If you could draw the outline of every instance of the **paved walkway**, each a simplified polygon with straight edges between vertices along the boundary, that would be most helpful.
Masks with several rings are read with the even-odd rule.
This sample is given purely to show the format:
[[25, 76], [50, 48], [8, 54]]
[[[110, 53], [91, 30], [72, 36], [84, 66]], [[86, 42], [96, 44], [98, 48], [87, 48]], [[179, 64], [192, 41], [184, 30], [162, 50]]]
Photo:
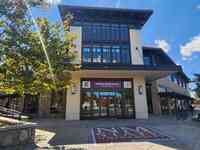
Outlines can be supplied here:
[[[36, 131], [36, 145], [26, 147], [29, 149], [58, 149], [81, 150], [127, 150], [131, 150], [135, 149], [142, 150], [161, 150], [159, 149], [166, 150], [174, 149], [193, 150], [200, 150], [200, 123], [187, 120], [188, 121], [178, 121], [174, 118], [158, 117], [152, 117], [148, 120], [119, 120], [115, 119], [107, 120], [101, 120], [79, 121], [67, 121], [59, 119], [54, 119], [34, 120], [34, 122], [38, 123], [38, 127]], [[91, 129], [95, 127], [115, 127], [132, 126], [130, 125], [137, 126], [147, 127], [153, 128], [160, 131], [160, 132], [173, 138], [173, 140], [157, 141], [158, 142], [146, 141], [126, 143], [97, 144], [93, 144], [91, 138]]]

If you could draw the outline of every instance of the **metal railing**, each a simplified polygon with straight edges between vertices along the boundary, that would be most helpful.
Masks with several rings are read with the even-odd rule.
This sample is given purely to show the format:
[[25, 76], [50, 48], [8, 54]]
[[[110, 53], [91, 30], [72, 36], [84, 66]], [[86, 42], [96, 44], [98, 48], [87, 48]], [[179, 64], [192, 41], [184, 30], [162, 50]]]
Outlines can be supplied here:
[[17, 111], [13, 109], [5, 108], [7, 107], [0, 106], [0, 116], [3, 116], [11, 118], [20, 119], [21, 119], [21, 112]]

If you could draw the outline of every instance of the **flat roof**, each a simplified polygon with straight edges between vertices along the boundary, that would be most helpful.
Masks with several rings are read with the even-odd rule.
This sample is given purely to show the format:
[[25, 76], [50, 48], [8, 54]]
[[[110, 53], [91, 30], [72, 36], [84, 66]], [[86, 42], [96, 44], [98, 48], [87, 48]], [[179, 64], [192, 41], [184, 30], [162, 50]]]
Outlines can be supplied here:
[[132, 9], [116, 8], [96, 7], [75, 6], [66, 5], [60, 5], [58, 6], [61, 16], [63, 20], [65, 15], [68, 12], [72, 13], [75, 21], [84, 21], [89, 22], [93, 21], [98, 22], [112, 22], [128, 24], [132, 25], [137, 28], [142, 28], [143, 26], [147, 21], [153, 13], [153, 10], [149, 9]]

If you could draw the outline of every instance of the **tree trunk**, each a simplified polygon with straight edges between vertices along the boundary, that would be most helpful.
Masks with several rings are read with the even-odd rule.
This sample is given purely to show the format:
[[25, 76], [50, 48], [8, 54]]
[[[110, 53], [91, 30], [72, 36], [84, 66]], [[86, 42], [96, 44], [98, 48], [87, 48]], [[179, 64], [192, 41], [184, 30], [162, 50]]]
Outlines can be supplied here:
[[44, 94], [40, 94], [39, 101], [39, 117], [45, 117], [43, 118], [48, 117], [49, 117], [50, 113], [50, 106], [51, 94], [49, 93], [42, 93]]

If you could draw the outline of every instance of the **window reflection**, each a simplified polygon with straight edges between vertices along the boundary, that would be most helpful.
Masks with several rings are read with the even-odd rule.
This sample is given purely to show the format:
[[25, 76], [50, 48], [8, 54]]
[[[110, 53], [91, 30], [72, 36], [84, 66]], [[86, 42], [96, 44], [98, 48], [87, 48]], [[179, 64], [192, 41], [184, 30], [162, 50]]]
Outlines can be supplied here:
[[114, 46], [113, 48], [112, 46], [112, 63], [120, 63], [120, 48], [118, 46]]
[[85, 47], [83, 47], [83, 63], [112, 63], [114, 64], [118, 63], [125, 64], [129, 64], [131, 63], [130, 56], [130, 50], [129, 46], [124, 45], [120, 46], [113, 45], [106, 46], [108, 45], [99, 46], [93, 45], [95, 46], [91, 45], [90, 44], [90, 48], [87, 47], [88, 45]]
[[149, 65], [149, 66], [153, 65], [152, 58], [151, 56], [144, 56], [144, 63], [145, 65]]
[[109, 42], [115, 42], [119, 41], [124, 42], [129, 42], [129, 29], [128, 25], [122, 24], [115, 24], [97, 23], [84, 23], [82, 27], [83, 31], [83, 41], [88, 41], [93, 42], [91, 41], [98, 42], [106, 41]]
[[[113, 86], [115, 85], [116, 81], [110, 81], [90, 80], [82, 80], [82, 84], [89, 81], [89, 82], [93, 83], [90, 88], [82, 88], [81, 97], [81, 112], [80, 114], [82, 119], [90, 117], [107, 117], [128, 118], [133, 118], [134, 116], [135, 111], [134, 106], [134, 100], [132, 90], [133, 92], [132, 88], [127, 88], [123, 86], [119, 87]], [[101, 88], [97, 88], [94, 83], [96, 82], [99, 83], [105, 83], [105, 85], [111, 85], [107, 83], [113, 83], [112, 86], [106, 86]], [[130, 81], [125, 81], [121, 80], [123, 81], [117, 81], [119, 83], [120, 83], [122, 86], [124, 82], [132, 82]]]
[[93, 47], [93, 62], [96, 63], [100, 63], [101, 61], [101, 48], [97, 47]]
[[103, 47], [103, 63], [110, 63], [111, 61], [110, 48], [108, 47]]
[[83, 62], [90, 63], [91, 61], [91, 57], [90, 48], [84, 47], [83, 50]]

